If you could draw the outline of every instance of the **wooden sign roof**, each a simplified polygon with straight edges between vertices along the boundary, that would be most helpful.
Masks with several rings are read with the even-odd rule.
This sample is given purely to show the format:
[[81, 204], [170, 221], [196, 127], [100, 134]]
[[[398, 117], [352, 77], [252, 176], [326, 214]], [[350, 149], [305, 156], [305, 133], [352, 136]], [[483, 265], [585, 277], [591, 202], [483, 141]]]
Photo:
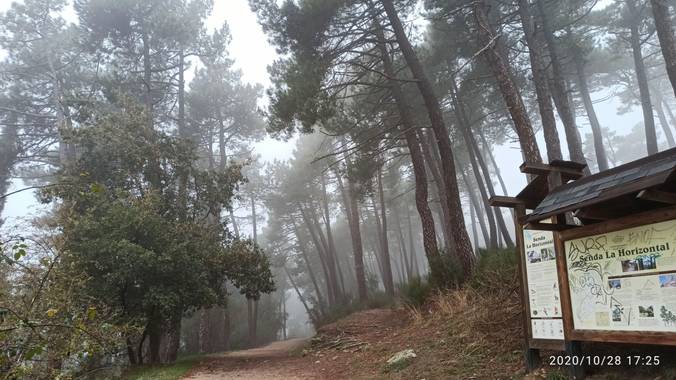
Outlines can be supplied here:
[[[623, 205], [618, 205], [618, 215], [624, 211], [629, 212], [640, 206], [632, 200], [671, 203], [676, 203], [676, 188], [667, 185], [671, 184], [676, 185], [676, 147], [651, 156], [646, 157], [560, 186], [549, 192], [528, 217], [526, 222], [537, 222], [565, 212], [579, 210], [614, 200], [622, 201]], [[643, 191], [649, 189], [654, 189], [661, 186], [668, 189]]]

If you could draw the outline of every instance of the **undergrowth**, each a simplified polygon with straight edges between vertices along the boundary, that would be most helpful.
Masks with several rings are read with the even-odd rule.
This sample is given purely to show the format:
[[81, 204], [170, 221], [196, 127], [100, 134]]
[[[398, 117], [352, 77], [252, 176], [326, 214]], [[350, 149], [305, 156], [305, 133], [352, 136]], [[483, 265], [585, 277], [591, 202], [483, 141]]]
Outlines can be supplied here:
[[359, 311], [364, 310], [384, 308], [388, 308], [396, 306], [396, 300], [384, 292], [380, 291], [370, 293], [366, 302], [352, 301], [348, 303], [340, 305], [337, 305], [327, 310], [315, 319], [314, 324], [316, 329], [328, 324], [335, 322], [349, 315]]
[[127, 380], [176, 380], [180, 379], [187, 374], [187, 372], [195, 366], [203, 356], [201, 355], [190, 355], [178, 359], [176, 362], [169, 364], [136, 366], [131, 368], [123, 375], [122, 379]]

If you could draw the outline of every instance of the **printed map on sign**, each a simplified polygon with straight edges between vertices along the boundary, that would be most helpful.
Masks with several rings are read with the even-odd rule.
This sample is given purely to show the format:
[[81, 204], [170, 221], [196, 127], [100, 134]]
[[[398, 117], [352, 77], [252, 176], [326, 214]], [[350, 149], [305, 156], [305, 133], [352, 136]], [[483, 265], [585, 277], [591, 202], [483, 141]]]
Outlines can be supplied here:
[[572, 240], [565, 242], [565, 246], [574, 325], [575, 329], [676, 332], [676, 220], [672, 220], [629, 229]]
[[529, 230], [523, 230], [524, 238], [524, 250], [526, 266], [527, 284], [533, 338], [546, 339], [563, 339], [563, 328], [561, 319], [561, 307], [559, 287], [553, 238], [553, 233], [549, 231]]

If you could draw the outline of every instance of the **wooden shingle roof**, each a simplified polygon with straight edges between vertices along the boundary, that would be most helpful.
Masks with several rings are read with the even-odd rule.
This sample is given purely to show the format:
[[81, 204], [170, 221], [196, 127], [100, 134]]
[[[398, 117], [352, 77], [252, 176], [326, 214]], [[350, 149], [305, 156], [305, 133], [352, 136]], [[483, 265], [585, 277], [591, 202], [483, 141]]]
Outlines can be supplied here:
[[537, 222], [558, 214], [579, 209], [638, 192], [653, 187], [662, 185], [670, 179], [674, 180], [676, 169], [676, 147], [644, 158], [565, 184], [554, 189], [541, 201], [527, 219], [528, 222]]

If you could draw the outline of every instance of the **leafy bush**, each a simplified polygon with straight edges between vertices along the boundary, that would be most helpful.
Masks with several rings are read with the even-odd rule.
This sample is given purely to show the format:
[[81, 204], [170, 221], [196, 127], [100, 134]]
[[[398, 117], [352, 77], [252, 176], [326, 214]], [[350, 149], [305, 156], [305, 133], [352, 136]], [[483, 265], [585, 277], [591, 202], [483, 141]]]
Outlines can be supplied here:
[[505, 291], [505, 284], [517, 284], [515, 280], [517, 275], [518, 258], [513, 249], [500, 249], [496, 250], [480, 250], [476, 269], [468, 283], [469, 287], [479, 290], [493, 292]]
[[431, 283], [427, 279], [423, 279], [419, 277], [414, 277], [409, 282], [399, 286], [399, 290], [400, 296], [403, 302], [411, 306], [419, 306], [425, 303], [432, 293], [433, 287]]

